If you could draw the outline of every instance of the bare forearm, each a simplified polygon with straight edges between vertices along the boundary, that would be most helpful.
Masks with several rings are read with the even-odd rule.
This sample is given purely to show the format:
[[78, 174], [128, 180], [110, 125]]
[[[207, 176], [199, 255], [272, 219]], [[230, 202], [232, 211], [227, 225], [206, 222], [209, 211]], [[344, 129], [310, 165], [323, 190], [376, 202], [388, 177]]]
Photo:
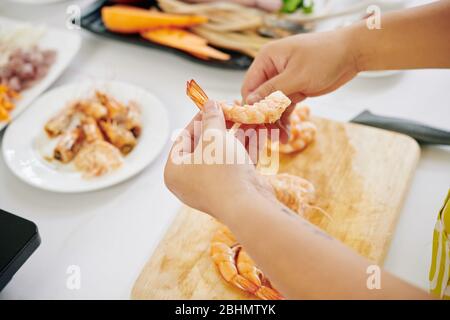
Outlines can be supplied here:
[[366, 283], [368, 276], [366, 272], [369, 262], [313, 225], [298, 216], [274, 200], [255, 194], [250, 201], [235, 201], [232, 209], [228, 208], [219, 214], [221, 219], [228, 225], [257, 263], [271, 279], [277, 288], [289, 298], [294, 299], [312, 299], [316, 298], [345, 299], [353, 299], [428, 298], [426, 293], [413, 287], [385, 272], [381, 273], [382, 289], [378, 290], [368, 290]]
[[348, 37], [359, 71], [399, 69], [430, 68], [450, 68], [450, 1], [444, 0], [438, 2], [397, 12], [382, 14], [381, 19], [381, 29], [368, 30], [365, 21], [347, 29]]

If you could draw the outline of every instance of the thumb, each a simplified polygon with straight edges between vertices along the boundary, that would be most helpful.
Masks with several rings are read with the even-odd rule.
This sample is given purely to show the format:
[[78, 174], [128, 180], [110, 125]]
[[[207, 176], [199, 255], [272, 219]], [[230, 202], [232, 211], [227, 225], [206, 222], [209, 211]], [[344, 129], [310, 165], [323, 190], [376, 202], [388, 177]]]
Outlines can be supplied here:
[[215, 101], [210, 100], [205, 103], [202, 113], [202, 133], [209, 129], [216, 129], [226, 131], [225, 121], [222, 109], [218, 105]]
[[253, 104], [263, 99], [272, 93], [278, 90], [282, 91], [285, 95], [289, 96], [297, 91], [292, 81], [293, 77], [288, 76], [287, 73], [281, 73], [268, 80], [262, 84], [256, 89], [247, 96], [246, 103], [249, 104]]

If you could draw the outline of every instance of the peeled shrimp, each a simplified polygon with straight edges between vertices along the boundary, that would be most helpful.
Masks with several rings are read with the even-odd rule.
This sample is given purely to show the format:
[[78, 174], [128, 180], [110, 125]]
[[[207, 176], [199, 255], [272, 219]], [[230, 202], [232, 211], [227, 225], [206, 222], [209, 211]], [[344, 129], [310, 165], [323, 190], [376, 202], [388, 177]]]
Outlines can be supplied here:
[[306, 106], [297, 106], [292, 113], [290, 117], [290, 124], [291, 128], [290, 137], [289, 141], [285, 144], [279, 144], [278, 147], [279, 152], [288, 154], [290, 153], [299, 152], [303, 150], [314, 141], [317, 132], [317, 128], [313, 123], [309, 121], [310, 115], [310, 109]]
[[317, 206], [313, 205], [316, 199], [314, 185], [307, 180], [297, 176], [285, 173], [281, 174], [278, 174], [274, 176], [269, 176], [269, 181], [273, 188], [278, 201], [279, 201], [301, 216], [305, 216], [306, 210], [311, 209], [321, 214], [330, 220], [332, 220], [331, 216], [323, 209]]
[[288, 174], [276, 174], [278, 175], [268, 177], [273, 188], [277, 199], [289, 208], [302, 216], [307, 208], [315, 201], [315, 189], [313, 184], [307, 180], [300, 177]]
[[[211, 249], [210, 253], [213, 261], [216, 265], [220, 273], [225, 280], [233, 285], [262, 299], [274, 299], [278, 300], [283, 298], [277, 291], [270, 287], [263, 284], [259, 275], [263, 277], [262, 272], [257, 269], [253, 261], [245, 252], [240, 244], [237, 243], [230, 230], [226, 227], [222, 226], [213, 237], [211, 244]], [[263, 282], [267, 284], [268, 280]]]
[[[236, 123], [247, 124], [258, 124], [273, 123], [280, 119], [281, 116], [286, 109], [291, 103], [291, 101], [285, 94], [280, 91], [275, 91], [262, 100], [252, 105], [242, 105], [237, 102], [231, 105], [227, 104], [224, 102], [218, 102], [224, 113], [225, 119]], [[208, 99], [208, 97], [199, 85], [193, 80], [187, 82], [186, 93], [201, 110]]]

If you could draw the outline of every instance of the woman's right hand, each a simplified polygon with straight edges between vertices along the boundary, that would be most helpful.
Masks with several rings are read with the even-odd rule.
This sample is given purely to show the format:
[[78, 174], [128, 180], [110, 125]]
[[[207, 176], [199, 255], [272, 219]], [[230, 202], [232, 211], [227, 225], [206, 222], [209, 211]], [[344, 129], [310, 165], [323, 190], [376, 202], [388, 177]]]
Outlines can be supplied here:
[[351, 46], [352, 38], [348, 28], [336, 31], [292, 36], [287, 38], [272, 42], [263, 47], [254, 60], [245, 77], [241, 92], [245, 102], [251, 104], [262, 99], [276, 90], [282, 90], [295, 104], [307, 97], [318, 96], [335, 90], [353, 78], [358, 72], [356, 60], [357, 54]]

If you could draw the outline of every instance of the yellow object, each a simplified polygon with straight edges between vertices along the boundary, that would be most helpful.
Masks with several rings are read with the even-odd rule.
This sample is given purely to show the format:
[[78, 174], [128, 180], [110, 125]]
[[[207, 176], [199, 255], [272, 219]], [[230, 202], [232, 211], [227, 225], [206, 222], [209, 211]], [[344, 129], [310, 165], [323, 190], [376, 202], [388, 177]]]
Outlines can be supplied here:
[[437, 222], [434, 230], [433, 239], [432, 264], [431, 264], [429, 276], [430, 284], [430, 292], [441, 299], [450, 300], [450, 189], [447, 196], [441, 211], [439, 213]]
[[10, 117], [9, 113], [13, 110], [15, 106], [12, 100], [18, 97], [18, 93], [8, 87], [8, 86], [4, 85], [0, 85], [0, 121], [9, 121]]
[[8, 111], [0, 105], [0, 121], [9, 121], [10, 119]]

